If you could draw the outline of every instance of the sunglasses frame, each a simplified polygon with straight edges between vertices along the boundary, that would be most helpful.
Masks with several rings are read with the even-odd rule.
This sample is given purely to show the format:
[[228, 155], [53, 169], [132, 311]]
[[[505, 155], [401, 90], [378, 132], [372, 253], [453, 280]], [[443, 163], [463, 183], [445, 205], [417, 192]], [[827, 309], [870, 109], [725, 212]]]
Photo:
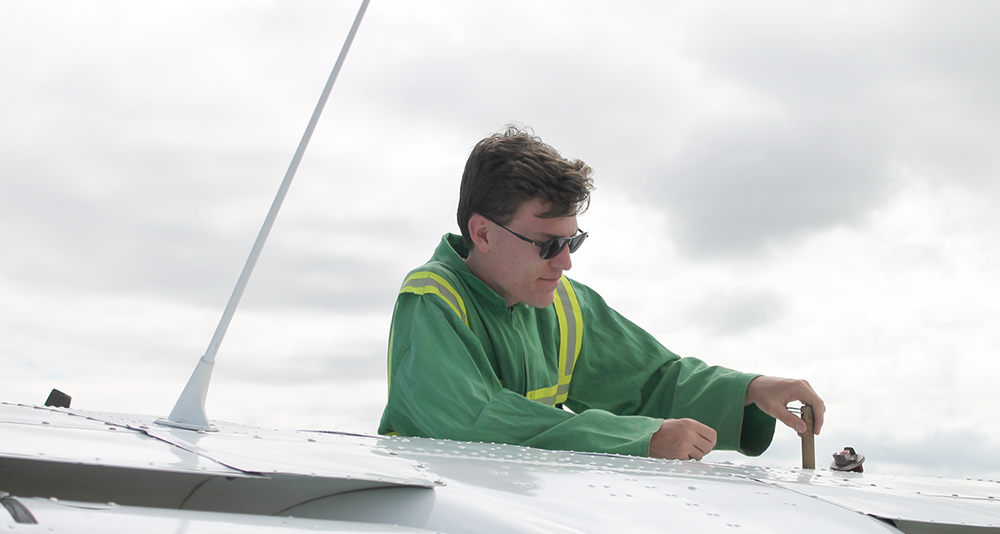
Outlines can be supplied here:
[[568, 245], [571, 253], [576, 252], [590, 233], [578, 229], [577, 234], [571, 237], [563, 237], [555, 238], [542, 242], [538, 242], [522, 235], [491, 219], [485, 218], [499, 226], [520, 239], [541, 248], [539, 254], [542, 260], [548, 260], [558, 256], [564, 248]]

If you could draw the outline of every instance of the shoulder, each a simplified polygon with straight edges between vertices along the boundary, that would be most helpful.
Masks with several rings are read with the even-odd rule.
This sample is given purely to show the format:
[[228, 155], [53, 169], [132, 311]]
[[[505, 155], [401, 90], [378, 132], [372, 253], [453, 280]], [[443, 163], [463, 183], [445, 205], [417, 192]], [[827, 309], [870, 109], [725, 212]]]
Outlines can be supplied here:
[[599, 326], [601, 331], [608, 332], [615, 331], [622, 328], [629, 330], [637, 328], [630, 320], [623, 316], [615, 309], [609, 305], [599, 293], [590, 287], [575, 280], [565, 278], [570, 284], [575, 294], [575, 300], [583, 320], [587, 325]]
[[608, 306], [599, 293], [590, 287], [576, 280], [567, 277], [563, 277], [565, 281], [569, 283], [569, 286], [582, 308], [608, 308]]
[[400, 288], [399, 295], [400, 300], [404, 299], [406, 295], [412, 295], [450, 309], [463, 322], [468, 326], [468, 308], [466, 304], [468, 293], [458, 276], [446, 265], [438, 261], [431, 261], [410, 272], [405, 278]]
[[468, 292], [457, 273], [444, 263], [432, 260], [408, 273], [401, 284], [400, 293], [410, 293], [423, 294], [427, 292], [424, 288], [434, 288], [446, 290], [457, 295], [464, 296]]

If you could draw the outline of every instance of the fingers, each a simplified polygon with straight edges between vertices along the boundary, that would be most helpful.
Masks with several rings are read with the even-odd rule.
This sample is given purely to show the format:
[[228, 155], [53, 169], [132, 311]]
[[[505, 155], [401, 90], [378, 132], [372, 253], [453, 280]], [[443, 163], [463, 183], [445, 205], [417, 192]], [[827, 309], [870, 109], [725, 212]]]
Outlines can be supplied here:
[[817, 397], [818, 402], [812, 403], [814, 414], [814, 433], [818, 435], [823, 425], [825, 412], [825, 405], [823, 401]]
[[663, 421], [660, 430], [653, 434], [650, 443], [650, 456], [656, 457], [686, 460], [689, 459], [700, 460], [713, 449], [717, 442], [717, 434], [714, 429], [692, 419], [668, 419]]
[[689, 459], [700, 460], [713, 449], [717, 441], [717, 434], [715, 430], [694, 420], [686, 419], [693, 424], [693, 429], [696, 434], [690, 445], [693, 450], [689, 450]]
[[[822, 399], [817, 395], [808, 382], [804, 380], [799, 381], [799, 390], [792, 400], [797, 400], [812, 407], [813, 411], [813, 433], [818, 435], [822, 427], [824, 419], [825, 405]], [[804, 433], [803, 429], [800, 433]]]
[[794, 429], [800, 435], [806, 432], [807, 426], [803, 420], [786, 409], [783, 409], [777, 412], [776, 418], [790, 428]]
[[787, 406], [790, 402], [797, 401], [813, 406], [814, 418], [813, 432], [818, 435], [824, 422], [825, 405], [807, 381], [761, 376], [751, 381], [747, 391], [747, 402], [756, 404], [761, 410], [777, 419], [800, 434], [806, 432], [806, 424], [802, 419], [788, 411]]

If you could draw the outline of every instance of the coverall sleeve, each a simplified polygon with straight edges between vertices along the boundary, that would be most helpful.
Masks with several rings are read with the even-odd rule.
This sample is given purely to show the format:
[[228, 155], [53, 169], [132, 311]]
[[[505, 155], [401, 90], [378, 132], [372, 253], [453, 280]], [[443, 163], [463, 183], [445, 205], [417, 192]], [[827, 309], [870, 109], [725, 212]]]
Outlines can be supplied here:
[[441, 299], [429, 296], [401, 295], [397, 301], [390, 344], [390, 384], [389, 399], [379, 428], [380, 433], [394, 432], [401, 435], [516, 444], [541, 448], [640, 455], [648, 455], [649, 438], [660, 427], [661, 419], [639, 415], [623, 417], [597, 408], [578, 415], [530, 400], [503, 387], [480, 342], [473, 333]]
[[707, 365], [697, 358], [681, 358], [667, 349], [651, 335], [609, 307], [598, 294], [585, 286], [574, 282], [581, 306], [585, 327], [581, 353], [575, 367], [567, 404], [574, 411], [602, 410], [623, 415], [638, 415], [661, 418], [690, 418], [712, 427], [718, 434], [717, 449], [736, 450], [748, 455], [759, 455], [770, 445], [776, 421], [753, 405], [744, 406], [748, 384], [758, 375], [742, 373], [722, 367]]

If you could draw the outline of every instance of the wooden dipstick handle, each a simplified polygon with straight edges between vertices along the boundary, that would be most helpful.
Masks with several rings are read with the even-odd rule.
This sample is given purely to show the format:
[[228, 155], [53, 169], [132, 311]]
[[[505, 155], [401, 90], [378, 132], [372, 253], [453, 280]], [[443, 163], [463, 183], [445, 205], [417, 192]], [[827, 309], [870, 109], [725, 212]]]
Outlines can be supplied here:
[[812, 405], [802, 405], [801, 414], [803, 420], [806, 424], [806, 432], [801, 434], [802, 442], [802, 469], [815, 469], [815, 448], [813, 428], [814, 428], [814, 417]]

